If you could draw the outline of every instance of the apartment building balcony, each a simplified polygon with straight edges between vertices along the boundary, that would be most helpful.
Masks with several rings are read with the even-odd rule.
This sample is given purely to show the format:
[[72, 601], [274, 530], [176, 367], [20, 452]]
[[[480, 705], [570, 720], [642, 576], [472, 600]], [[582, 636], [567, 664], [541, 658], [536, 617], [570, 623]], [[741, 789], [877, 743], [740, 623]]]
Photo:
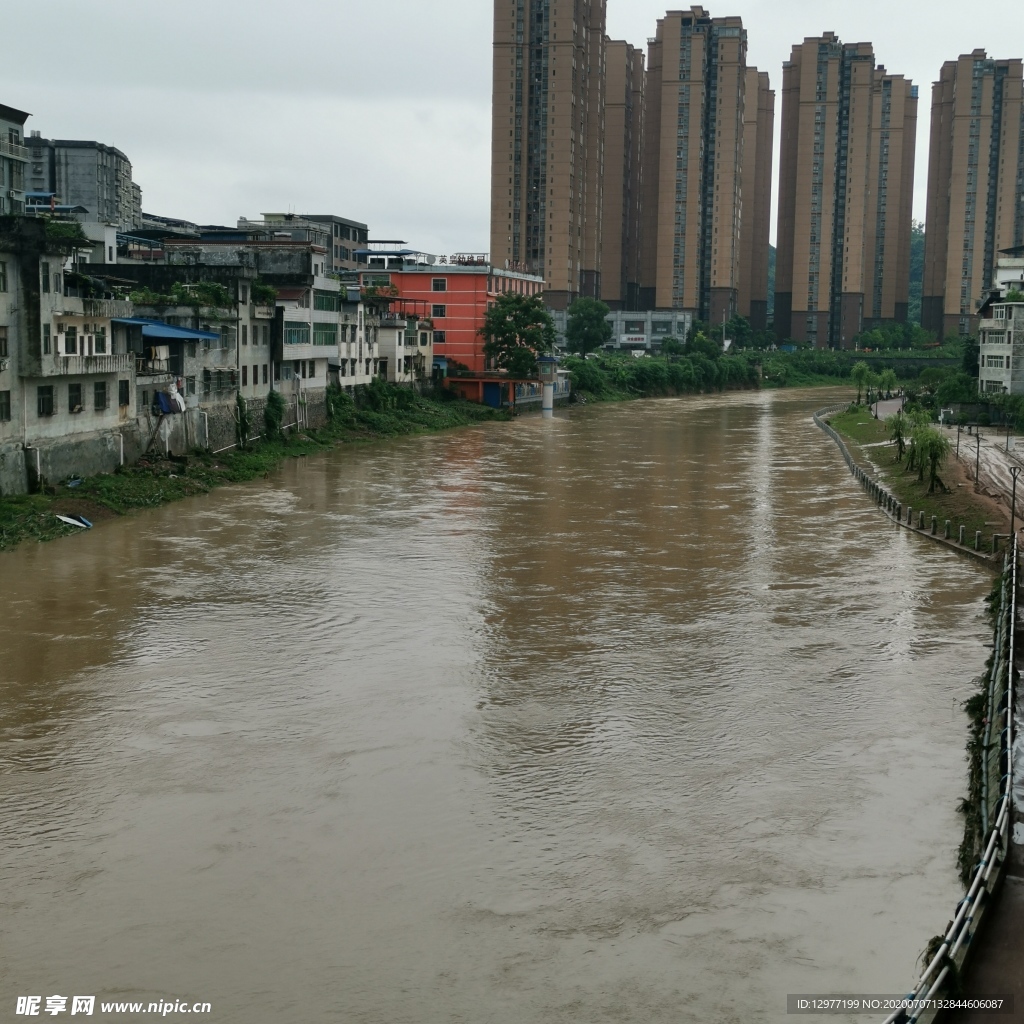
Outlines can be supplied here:
[[28, 147], [15, 144], [6, 139], [0, 138], [0, 156], [10, 157], [27, 163], [30, 159], [30, 153]]
[[81, 376], [90, 375], [106, 375], [120, 373], [127, 373], [133, 370], [135, 357], [133, 353], [120, 353], [116, 354], [86, 355], [45, 355], [37, 362], [33, 360], [25, 360], [20, 376], [27, 377]]
[[84, 316], [102, 319], [129, 318], [133, 316], [133, 304], [127, 300], [95, 299], [81, 299]]

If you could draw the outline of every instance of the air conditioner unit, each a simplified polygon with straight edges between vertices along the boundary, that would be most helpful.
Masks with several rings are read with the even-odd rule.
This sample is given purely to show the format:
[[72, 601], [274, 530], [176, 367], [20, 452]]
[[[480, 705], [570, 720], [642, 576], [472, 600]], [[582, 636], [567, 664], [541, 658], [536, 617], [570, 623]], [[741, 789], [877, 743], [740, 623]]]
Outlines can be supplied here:
[[15, 190], [11, 189], [7, 191], [7, 198], [13, 199], [17, 197], [18, 193]]

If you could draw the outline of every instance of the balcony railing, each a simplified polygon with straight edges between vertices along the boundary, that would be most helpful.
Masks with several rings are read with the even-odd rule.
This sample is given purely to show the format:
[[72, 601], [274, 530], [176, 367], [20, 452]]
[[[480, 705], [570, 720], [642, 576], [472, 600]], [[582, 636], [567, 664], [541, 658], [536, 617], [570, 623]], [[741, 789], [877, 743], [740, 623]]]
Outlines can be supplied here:
[[171, 364], [171, 360], [162, 360], [142, 359], [136, 358], [135, 366], [137, 376], [147, 376], [168, 374], [172, 374]]
[[30, 157], [30, 153], [27, 147], [15, 144], [4, 138], [0, 138], [0, 155], [14, 158], [23, 161], [29, 161]]
[[[117, 354], [87, 355], [59, 355], [43, 356], [40, 362], [39, 375], [44, 377], [90, 375], [130, 372], [134, 365], [134, 356], [131, 352]], [[27, 366], [25, 375], [32, 376], [37, 375]]]
[[133, 313], [133, 305], [130, 301], [124, 300], [92, 299], [82, 299], [83, 315], [90, 317], [103, 318], [116, 318], [131, 317]]

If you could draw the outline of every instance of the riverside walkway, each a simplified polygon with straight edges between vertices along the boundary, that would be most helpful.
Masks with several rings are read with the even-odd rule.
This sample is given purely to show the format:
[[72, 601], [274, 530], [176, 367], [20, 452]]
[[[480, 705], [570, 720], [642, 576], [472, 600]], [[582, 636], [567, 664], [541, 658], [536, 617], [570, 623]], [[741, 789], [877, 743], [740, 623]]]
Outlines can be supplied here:
[[991, 917], [977, 939], [977, 946], [968, 965], [962, 985], [964, 997], [975, 998], [1000, 996], [1013, 998], [1013, 1013], [994, 1016], [991, 1012], [961, 1010], [949, 1012], [945, 1020], [951, 1024], [1024, 1024], [1024, 860], [1021, 846], [1011, 841], [1006, 876], [993, 908]]
[[[1018, 695], [1016, 713], [1012, 828], [1004, 878], [988, 917], [975, 940], [975, 945], [961, 980], [962, 994], [967, 999], [1000, 997], [1012, 999], [1012, 1012], [995, 1015], [990, 1011], [972, 1010], [949, 1011], [939, 1019], [950, 1024], [1024, 1024], [1024, 812], [1024, 705]], [[1010, 505], [1012, 489], [1011, 467], [1024, 468], [1024, 452], [1006, 442], [1006, 433], [996, 428], [981, 428], [981, 439], [973, 432], [960, 431], [958, 457], [969, 475], [984, 491]], [[872, 409], [880, 420], [898, 411], [902, 404], [900, 398], [877, 403]], [[1022, 476], [1016, 495], [1016, 522], [1018, 530], [1024, 527], [1024, 480]], [[957, 427], [943, 427], [944, 431], [956, 447]], [[1016, 632], [1019, 636], [1024, 626], [1024, 620], [1019, 615]], [[1015, 654], [1014, 665], [1020, 671], [1021, 659]]]

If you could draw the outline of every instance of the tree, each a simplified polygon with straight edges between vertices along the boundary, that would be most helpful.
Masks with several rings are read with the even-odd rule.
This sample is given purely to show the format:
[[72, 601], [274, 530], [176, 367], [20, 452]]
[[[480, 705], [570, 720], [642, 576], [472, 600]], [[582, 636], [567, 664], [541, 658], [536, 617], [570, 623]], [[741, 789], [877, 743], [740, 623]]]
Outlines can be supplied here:
[[895, 371], [891, 368], [885, 368], [879, 376], [879, 387], [886, 392], [886, 398], [891, 397], [892, 391], [897, 388], [898, 382]]
[[694, 334], [692, 334], [686, 345], [685, 351], [687, 355], [693, 355], [698, 354], [710, 359], [717, 359], [721, 357], [722, 353], [721, 345], [706, 337], [704, 333], [699, 331]]
[[737, 314], [732, 317], [724, 326], [724, 338], [730, 339], [733, 343], [733, 349], [740, 349], [748, 347], [751, 343], [753, 336], [753, 331], [747, 318]]
[[948, 437], [933, 427], [924, 427], [919, 442], [921, 449], [920, 453], [922, 477], [925, 461], [928, 465], [929, 475], [929, 494], [934, 493], [937, 482], [946, 491], [945, 485], [938, 476], [938, 468], [950, 454], [951, 448], [951, 443]]
[[606, 319], [610, 311], [606, 304], [593, 298], [578, 298], [568, 309], [565, 335], [570, 352], [583, 356], [606, 345], [612, 338], [612, 326]]
[[870, 375], [870, 369], [867, 363], [863, 361], [856, 362], [851, 370], [851, 378], [857, 389], [857, 396], [856, 405], [860, 405], [862, 391], [867, 383]]
[[885, 419], [885, 425], [890, 432], [890, 439], [895, 443], [897, 450], [896, 462], [901, 461], [907, 447], [906, 438], [909, 424], [907, 418], [901, 410]]
[[977, 338], [972, 336], [968, 336], [963, 339], [963, 349], [961, 371], [975, 379], [979, 377], [979, 344]]
[[514, 376], [528, 376], [535, 372], [537, 356], [551, 351], [555, 342], [555, 324], [539, 297], [522, 295], [518, 293], [506, 293], [499, 296], [493, 305], [488, 308], [479, 334], [485, 338], [484, 355]]

